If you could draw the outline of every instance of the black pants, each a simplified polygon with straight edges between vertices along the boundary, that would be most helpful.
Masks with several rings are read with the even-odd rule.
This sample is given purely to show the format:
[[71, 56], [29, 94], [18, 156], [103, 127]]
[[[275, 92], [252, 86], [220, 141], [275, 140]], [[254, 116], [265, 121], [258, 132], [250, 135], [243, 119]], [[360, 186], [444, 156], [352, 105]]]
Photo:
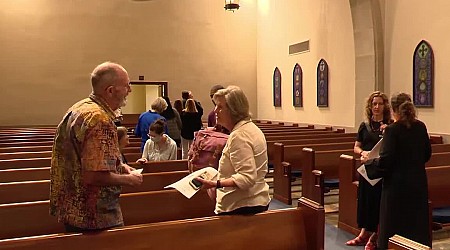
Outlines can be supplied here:
[[218, 215], [251, 215], [263, 212], [268, 210], [269, 205], [265, 205], [267, 206], [261, 206], [243, 207], [239, 208], [232, 211], [219, 213]]
[[98, 232], [109, 229], [117, 227], [123, 226], [123, 224], [121, 224], [114, 226], [106, 228], [98, 229], [88, 229], [76, 227], [68, 224], [64, 224], [65, 230], [68, 233], [85, 233], [92, 232], [90, 233]]

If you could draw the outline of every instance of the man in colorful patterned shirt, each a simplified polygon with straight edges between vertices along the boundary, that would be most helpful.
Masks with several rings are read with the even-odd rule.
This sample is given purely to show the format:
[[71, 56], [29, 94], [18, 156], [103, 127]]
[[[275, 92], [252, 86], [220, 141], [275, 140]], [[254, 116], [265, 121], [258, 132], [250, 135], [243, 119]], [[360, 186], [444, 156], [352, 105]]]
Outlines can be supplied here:
[[96, 67], [91, 75], [92, 92], [89, 97], [73, 105], [64, 116], [57, 129], [54, 141], [51, 166], [50, 214], [56, 216], [59, 222], [64, 223], [67, 232], [79, 232], [95, 230], [100, 230], [123, 225], [123, 218], [118, 201], [122, 185], [136, 186], [142, 183], [142, 175], [131, 173], [132, 168], [120, 162], [121, 156], [118, 145], [117, 129], [114, 123], [116, 116], [114, 111], [126, 105], [126, 97], [131, 91], [127, 71], [120, 65], [110, 62], [106, 62]]

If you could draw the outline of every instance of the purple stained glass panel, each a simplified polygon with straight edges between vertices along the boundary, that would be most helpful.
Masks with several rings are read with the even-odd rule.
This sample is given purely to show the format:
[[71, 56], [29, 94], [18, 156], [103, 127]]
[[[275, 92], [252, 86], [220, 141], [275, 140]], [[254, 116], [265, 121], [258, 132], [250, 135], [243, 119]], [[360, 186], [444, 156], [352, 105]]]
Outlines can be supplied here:
[[418, 107], [433, 107], [434, 86], [434, 54], [432, 49], [429, 43], [424, 40], [422, 40], [417, 46], [414, 52], [413, 65], [413, 94], [414, 104]]
[[323, 59], [321, 59], [318, 64], [317, 69], [317, 106], [320, 107], [328, 107], [328, 66], [327, 62]]
[[276, 67], [274, 71], [273, 78], [273, 98], [274, 106], [277, 107], [281, 107], [281, 74], [278, 68]]
[[294, 67], [293, 74], [293, 106], [296, 107], [303, 107], [303, 94], [302, 87], [303, 83], [302, 78], [303, 75], [301, 66], [298, 64], [297, 63]]

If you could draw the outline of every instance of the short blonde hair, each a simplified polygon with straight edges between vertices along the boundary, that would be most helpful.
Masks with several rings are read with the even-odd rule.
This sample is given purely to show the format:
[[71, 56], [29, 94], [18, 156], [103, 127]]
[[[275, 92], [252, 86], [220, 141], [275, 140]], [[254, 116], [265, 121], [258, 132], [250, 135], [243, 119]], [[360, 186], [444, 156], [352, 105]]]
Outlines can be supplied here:
[[213, 100], [217, 103], [218, 97], [224, 97], [228, 108], [230, 111], [231, 117], [234, 123], [251, 118], [251, 115], [249, 109], [249, 103], [247, 98], [243, 91], [237, 86], [228, 86], [227, 88], [218, 90], [213, 96]]
[[168, 106], [166, 101], [161, 97], [159, 97], [155, 99], [155, 100], [151, 105], [151, 109], [157, 112], [158, 113], [162, 113], [165, 109], [166, 111], [167, 106]]

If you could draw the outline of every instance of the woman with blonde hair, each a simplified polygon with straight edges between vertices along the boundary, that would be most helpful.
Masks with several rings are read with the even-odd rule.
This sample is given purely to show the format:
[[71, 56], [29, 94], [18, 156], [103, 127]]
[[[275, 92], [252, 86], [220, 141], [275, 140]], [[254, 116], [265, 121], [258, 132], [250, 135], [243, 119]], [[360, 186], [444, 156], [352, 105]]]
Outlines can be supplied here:
[[267, 210], [270, 200], [269, 191], [269, 187], [265, 180], [268, 169], [267, 145], [264, 134], [251, 120], [248, 100], [243, 91], [238, 86], [229, 86], [225, 89], [218, 90], [213, 97], [216, 104], [215, 111], [217, 118], [217, 123], [231, 131], [219, 162], [218, 177], [216, 181], [197, 178], [195, 179], [203, 184], [201, 185], [208, 190], [208, 194], [216, 201], [215, 213], [220, 215], [239, 214], [256, 214]]
[[194, 99], [188, 99], [186, 102], [186, 106], [181, 115], [182, 124], [181, 137], [182, 159], [188, 159], [188, 152], [194, 138], [194, 132], [200, 130], [202, 127], [201, 115], [198, 112], [195, 103]]

